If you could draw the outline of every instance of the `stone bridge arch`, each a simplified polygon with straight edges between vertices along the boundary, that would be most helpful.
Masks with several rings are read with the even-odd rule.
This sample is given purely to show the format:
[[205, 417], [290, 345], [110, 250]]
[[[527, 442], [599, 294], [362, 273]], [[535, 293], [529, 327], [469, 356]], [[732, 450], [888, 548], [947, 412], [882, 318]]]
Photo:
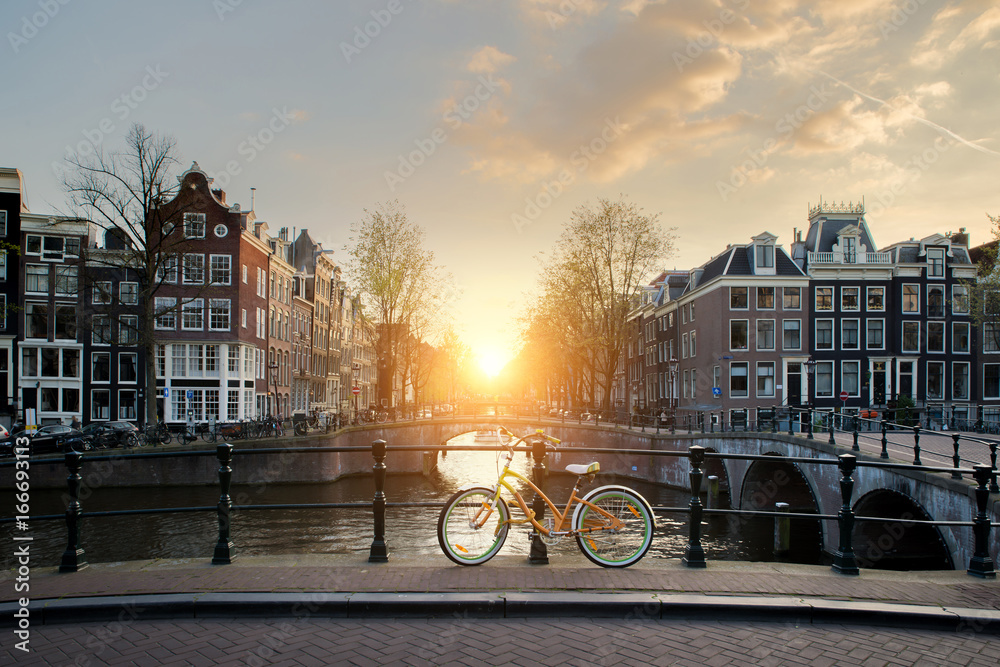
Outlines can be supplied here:
[[949, 570], [955, 568], [948, 544], [938, 527], [919, 524], [905, 524], [898, 519], [924, 521], [932, 519], [927, 511], [913, 499], [897, 491], [885, 489], [879, 489], [867, 493], [856, 502], [853, 509], [857, 516], [885, 517], [886, 521], [860, 521], [856, 523], [852, 536], [852, 543], [859, 566], [881, 569], [908, 570]]

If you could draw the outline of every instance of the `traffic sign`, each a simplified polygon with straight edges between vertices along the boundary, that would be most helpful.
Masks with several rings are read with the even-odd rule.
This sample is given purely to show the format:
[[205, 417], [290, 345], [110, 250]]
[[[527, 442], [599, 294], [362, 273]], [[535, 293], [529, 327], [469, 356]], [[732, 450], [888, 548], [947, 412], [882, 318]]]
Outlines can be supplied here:
[[357, 395], [361, 394], [361, 389], [359, 386], [355, 386], [353, 387], [352, 388], [352, 394]]
[[169, 398], [170, 396], [170, 388], [168, 387], [164, 387], [163, 392], [163, 397], [165, 398]]
[[193, 390], [188, 389], [186, 392], [186, 398], [189, 400], [193, 399]]
[[842, 391], [839, 396], [840, 400], [845, 402], [848, 398], [848, 392], [844, 391]]
[[712, 392], [713, 396], [717, 397], [721, 396], [722, 391], [721, 388], [717, 387], [712, 387]]

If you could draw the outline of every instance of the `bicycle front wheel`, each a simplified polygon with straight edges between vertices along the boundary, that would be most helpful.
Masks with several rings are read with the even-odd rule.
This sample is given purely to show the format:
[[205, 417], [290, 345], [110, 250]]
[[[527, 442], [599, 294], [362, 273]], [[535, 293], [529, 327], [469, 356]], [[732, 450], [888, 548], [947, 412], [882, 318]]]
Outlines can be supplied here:
[[496, 509], [489, 511], [494, 493], [485, 487], [474, 487], [457, 492], [448, 500], [439, 517], [437, 532], [440, 546], [447, 557], [459, 565], [477, 565], [485, 562], [494, 556], [503, 545], [508, 531], [510, 514], [507, 504], [499, 497]]
[[620, 520], [625, 526], [618, 530], [600, 528], [611, 523], [606, 516], [584, 504], [578, 505], [573, 518], [573, 530], [595, 529], [576, 536], [580, 551], [591, 561], [603, 567], [626, 567], [639, 561], [650, 548], [655, 526], [651, 508], [644, 498], [634, 491], [624, 487], [608, 486], [596, 489], [584, 497], [586, 501]]

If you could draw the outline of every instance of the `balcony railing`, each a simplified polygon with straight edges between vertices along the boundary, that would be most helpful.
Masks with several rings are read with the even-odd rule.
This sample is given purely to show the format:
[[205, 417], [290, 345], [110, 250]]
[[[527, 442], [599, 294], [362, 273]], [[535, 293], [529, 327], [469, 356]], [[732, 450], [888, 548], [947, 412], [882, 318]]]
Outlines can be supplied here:
[[810, 265], [819, 264], [891, 264], [891, 253], [883, 252], [847, 253], [841, 252], [808, 252], [808, 260]]

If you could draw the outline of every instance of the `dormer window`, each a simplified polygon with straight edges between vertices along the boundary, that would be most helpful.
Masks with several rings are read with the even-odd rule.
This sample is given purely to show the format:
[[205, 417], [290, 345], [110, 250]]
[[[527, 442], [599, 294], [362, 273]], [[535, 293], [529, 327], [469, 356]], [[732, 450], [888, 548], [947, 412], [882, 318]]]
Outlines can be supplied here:
[[774, 247], [770, 245], [757, 245], [755, 249], [756, 265], [759, 268], [774, 268]]
[[928, 268], [928, 277], [936, 277], [943, 278], [945, 274], [944, 267], [944, 260], [945, 250], [942, 248], [928, 248], [926, 252]]

